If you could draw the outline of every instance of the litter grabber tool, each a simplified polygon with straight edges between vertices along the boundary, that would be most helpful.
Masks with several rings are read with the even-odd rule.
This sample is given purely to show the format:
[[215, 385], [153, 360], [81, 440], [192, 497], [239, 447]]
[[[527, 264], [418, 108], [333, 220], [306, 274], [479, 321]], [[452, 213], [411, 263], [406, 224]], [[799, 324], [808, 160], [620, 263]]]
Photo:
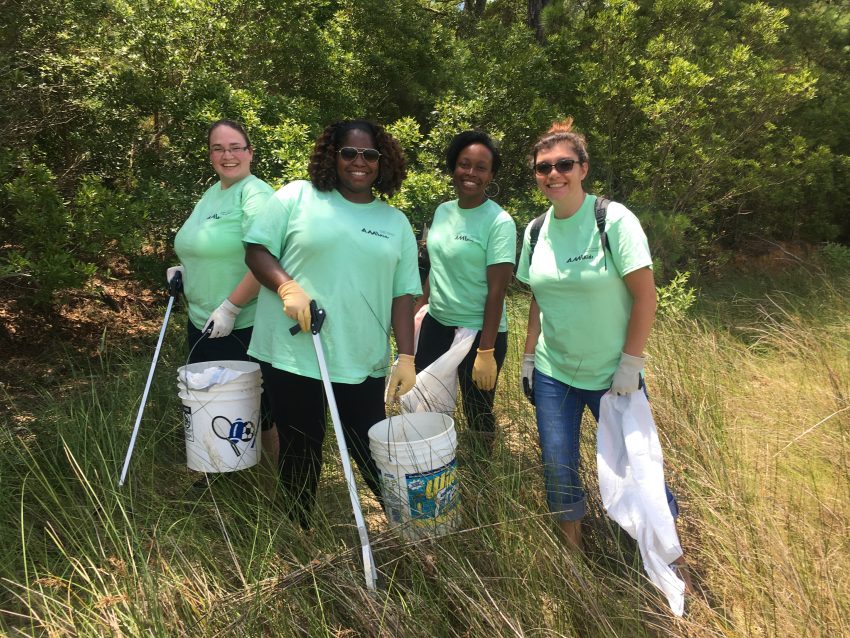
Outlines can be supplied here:
[[[346, 482], [348, 489], [359, 537], [361, 544], [365, 579], [368, 589], [375, 590], [376, 586], [377, 574], [367, 530], [358, 494], [339, 413], [328, 371], [320, 336], [320, 331], [326, 316], [325, 310], [319, 308], [314, 300], [310, 302], [312, 338], [331, 415]], [[300, 326], [296, 324], [289, 330], [293, 336], [300, 332]]]
[[164, 318], [143, 394], [123, 466], [118, 484], [119, 488], [124, 484], [142, 418], [164, 338], [175, 299], [183, 289], [181, 272], [177, 271], [168, 283], [169, 299]]

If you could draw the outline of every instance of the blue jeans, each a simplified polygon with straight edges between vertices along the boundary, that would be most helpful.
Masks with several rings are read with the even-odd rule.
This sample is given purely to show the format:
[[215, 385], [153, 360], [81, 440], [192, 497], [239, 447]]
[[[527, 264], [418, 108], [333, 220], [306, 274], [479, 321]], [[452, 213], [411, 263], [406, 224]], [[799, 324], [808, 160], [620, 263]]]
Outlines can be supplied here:
[[[580, 455], [580, 437], [582, 414], [587, 406], [598, 423], [601, 398], [608, 390], [584, 390], [570, 386], [541, 373], [535, 369], [533, 379], [533, 387], [536, 409], [537, 424], [541, 447], [548, 506], [560, 521], [577, 521], [584, 517], [586, 510], [586, 500], [579, 475]], [[678, 507], [674, 496], [665, 484], [669, 507], [674, 518], [678, 517]]]

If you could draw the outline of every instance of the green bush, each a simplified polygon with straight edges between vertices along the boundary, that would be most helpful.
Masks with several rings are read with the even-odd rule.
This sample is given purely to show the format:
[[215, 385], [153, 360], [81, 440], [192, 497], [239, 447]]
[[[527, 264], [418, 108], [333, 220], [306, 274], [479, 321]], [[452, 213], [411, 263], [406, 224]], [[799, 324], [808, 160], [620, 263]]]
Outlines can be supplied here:
[[686, 317], [696, 299], [696, 290], [689, 285], [690, 272], [677, 272], [673, 279], [666, 285], [657, 287], [658, 311], [659, 316], [675, 319]]

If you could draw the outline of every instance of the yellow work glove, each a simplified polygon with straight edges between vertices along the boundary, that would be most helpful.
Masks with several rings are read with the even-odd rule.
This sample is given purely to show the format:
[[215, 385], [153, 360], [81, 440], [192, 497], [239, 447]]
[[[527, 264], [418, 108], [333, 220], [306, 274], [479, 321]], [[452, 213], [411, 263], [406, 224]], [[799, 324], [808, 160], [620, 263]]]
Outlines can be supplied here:
[[497, 365], [494, 356], [494, 348], [483, 350], [479, 348], [473, 365], [472, 380], [479, 389], [485, 391], [490, 391], [494, 389], [497, 376]]
[[309, 334], [311, 321], [310, 304], [311, 300], [301, 287], [292, 279], [278, 287], [277, 292], [283, 303], [284, 314], [292, 320], [297, 321], [302, 331]]
[[389, 381], [387, 386], [386, 397], [387, 402], [395, 401], [408, 392], [413, 388], [416, 382], [416, 374], [414, 364], [414, 355], [400, 354], [392, 369]]

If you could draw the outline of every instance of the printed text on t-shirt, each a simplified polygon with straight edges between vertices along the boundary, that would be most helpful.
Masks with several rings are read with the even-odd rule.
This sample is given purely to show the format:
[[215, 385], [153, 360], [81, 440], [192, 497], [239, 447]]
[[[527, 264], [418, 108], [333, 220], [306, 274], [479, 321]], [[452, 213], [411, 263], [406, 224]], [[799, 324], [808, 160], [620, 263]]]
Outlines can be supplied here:
[[384, 232], [375, 230], [367, 229], [365, 227], [361, 229], [363, 233], [388, 239], [390, 235]]

